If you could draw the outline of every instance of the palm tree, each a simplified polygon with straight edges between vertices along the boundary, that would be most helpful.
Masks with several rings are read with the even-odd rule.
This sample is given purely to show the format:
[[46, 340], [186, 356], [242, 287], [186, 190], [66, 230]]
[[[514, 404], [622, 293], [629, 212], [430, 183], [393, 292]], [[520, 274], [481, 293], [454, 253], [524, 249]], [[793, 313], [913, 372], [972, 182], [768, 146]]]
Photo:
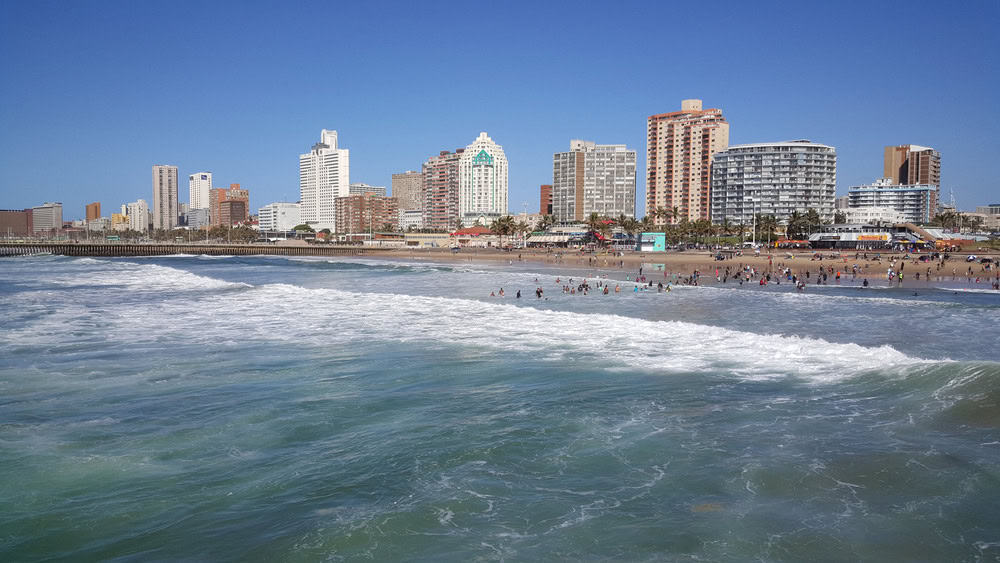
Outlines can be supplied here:
[[522, 221], [518, 221], [514, 226], [515, 228], [515, 232], [521, 236], [522, 242], [522, 247], [524, 240], [525, 236], [530, 230], [530, 226], [526, 222]]
[[809, 208], [805, 215], [805, 222], [807, 227], [807, 231], [810, 235], [822, 224], [822, 220], [818, 213], [815, 209]]
[[722, 235], [727, 237], [731, 235], [732, 230], [733, 226], [729, 221], [728, 217], [724, 217], [720, 227]]
[[543, 214], [539, 222], [536, 226], [536, 229], [540, 231], [545, 231], [551, 226], [555, 224], [555, 220], [553, 215], [549, 214]]
[[674, 225], [678, 222], [678, 217], [680, 216], [680, 212], [679, 207], [675, 206], [673, 206], [670, 212], [673, 220]]
[[792, 212], [787, 221], [786, 232], [786, 237], [791, 240], [801, 239], [802, 237], [805, 226], [805, 216], [796, 210]]
[[491, 229], [493, 232], [499, 236], [500, 247], [503, 248], [503, 236], [512, 234], [515, 229], [515, 221], [513, 217], [508, 215], [497, 218], [493, 223]]

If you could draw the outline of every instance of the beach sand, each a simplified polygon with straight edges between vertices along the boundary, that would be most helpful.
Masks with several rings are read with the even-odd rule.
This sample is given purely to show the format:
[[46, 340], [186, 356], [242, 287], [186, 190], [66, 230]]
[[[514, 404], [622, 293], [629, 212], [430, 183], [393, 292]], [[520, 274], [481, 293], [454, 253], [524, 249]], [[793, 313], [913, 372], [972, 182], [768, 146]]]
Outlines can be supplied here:
[[[666, 276], [672, 281], [689, 276], [697, 270], [700, 275], [700, 284], [716, 284], [716, 269], [722, 277], [728, 267], [732, 275], [747, 265], [762, 274], [773, 273], [788, 267], [794, 275], [804, 278], [808, 270], [812, 281], [821, 267], [828, 271], [828, 283], [835, 283], [836, 272], [841, 272], [841, 285], [859, 285], [865, 277], [873, 284], [885, 285], [886, 274], [891, 262], [904, 264], [904, 285], [926, 285], [926, 273], [929, 267], [932, 278], [951, 279], [951, 269], [956, 268], [961, 279], [968, 265], [955, 256], [938, 272], [935, 262], [919, 262], [916, 255], [902, 261], [903, 254], [881, 254], [880, 260], [875, 259], [876, 252], [869, 252], [867, 261], [862, 251], [855, 260], [855, 252], [816, 251], [797, 251], [775, 250], [770, 253], [763, 251], [758, 255], [751, 252], [716, 261], [714, 251], [625, 252], [620, 254], [614, 251], [581, 252], [573, 249], [521, 249], [508, 252], [482, 248], [464, 248], [455, 254], [448, 249], [397, 249], [381, 255], [398, 259], [451, 263], [488, 263], [516, 265], [523, 267], [536, 264], [576, 271], [589, 271], [615, 279], [635, 279], [641, 266], [648, 281], [659, 282]], [[856, 278], [852, 278], [852, 268], [856, 263], [859, 269]], [[921, 272], [921, 280], [914, 279], [917, 272]]]

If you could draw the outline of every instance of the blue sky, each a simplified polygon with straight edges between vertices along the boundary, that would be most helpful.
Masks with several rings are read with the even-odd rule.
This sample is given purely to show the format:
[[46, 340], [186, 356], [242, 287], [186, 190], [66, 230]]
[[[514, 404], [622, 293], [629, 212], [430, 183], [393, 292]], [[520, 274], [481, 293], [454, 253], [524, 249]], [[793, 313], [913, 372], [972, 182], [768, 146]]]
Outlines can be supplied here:
[[100, 201], [106, 216], [122, 203], [151, 196], [151, 164], [177, 164], [181, 175], [180, 198], [187, 201], [187, 174], [209, 169], [217, 184], [241, 183], [251, 191], [251, 207], [298, 197], [298, 156], [318, 140], [321, 128], [337, 129], [342, 146], [351, 149], [351, 180], [389, 186], [391, 173], [418, 168], [431, 155], [467, 145], [483, 130], [504, 147], [510, 164], [510, 208], [537, 212], [539, 184], [552, 182], [552, 152], [565, 151], [571, 138], [626, 145], [639, 153], [639, 215], [644, 214], [645, 119], [652, 114], [678, 110], [682, 98], [703, 98], [706, 107], [720, 107], [731, 125], [731, 144], [808, 138], [838, 148], [838, 193], [881, 176], [883, 145], [912, 143], [941, 150], [944, 200], [953, 188], [960, 209], [1000, 201], [1000, 187], [995, 170], [996, 139], [1000, 136], [998, 73], [1000, 2], [651, 2], [485, 2], [471, 3], [417, 2], [43, 2], [11, 0], [0, 4], [0, 208], [22, 208], [53, 200], [65, 203], [64, 218], [82, 218], [86, 202]]

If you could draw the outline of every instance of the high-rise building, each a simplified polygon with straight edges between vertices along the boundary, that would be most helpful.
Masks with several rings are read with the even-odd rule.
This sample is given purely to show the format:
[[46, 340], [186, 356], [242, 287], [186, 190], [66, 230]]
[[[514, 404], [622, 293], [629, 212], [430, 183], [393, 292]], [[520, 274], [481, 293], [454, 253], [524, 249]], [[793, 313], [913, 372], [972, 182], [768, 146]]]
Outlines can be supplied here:
[[400, 211], [422, 210], [424, 202], [423, 173], [414, 171], [407, 171], [402, 173], [396, 173], [392, 174], [391, 195], [397, 199], [398, 204]]
[[140, 199], [135, 202], [129, 203], [126, 206], [129, 229], [143, 233], [148, 232], [150, 224], [150, 213], [147, 201]]
[[625, 145], [597, 145], [591, 141], [571, 140], [569, 152], [554, 153], [553, 161], [552, 209], [555, 220], [562, 223], [581, 222], [593, 213], [606, 217], [616, 218], [623, 214], [628, 217], [635, 217], [636, 168], [636, 152], [628, 150]]
[[553, 198], [552, 193], [553, 185], [540, 185], [540, 202], [539, 213], [543, 215], [551, 215], [553, 212]]
[[97, 219], [101, 216], [101, 207], [100, 202], [94, 202], [86, 205], [86, 221]]
[[714, 223], [751, 224], [754, 214], [772, 215], [780, 222], [785, 222], [793, 212], [806, 213], [810, 209], [815, 210], [823, 221], [833, 221], [835, 211], [836, 167], [836, 148], [804, 140], [786, 142], [735, 145], [714, 155], [711, 172], [711, 218]]
[[377, 195], [370, 192], [363, 194], [337, 198], [336, 202], [337, 224], [340, 232], [348, 234], [380, 231], [388, 229], [395, 230], [399, 225], [398, 207], [395, 198]]
[[258, 210], [258, 219], [259, 229], [263, 232], [285, 232], [290, 231], [301, 223], [300, 205], [298, 203], [284, 202], [275, 202], [264, 206]]
[[310, 152], [300, 155], [300, 200], [302, 221], [317, 230], [328, 228], [337, 233], [335, 198], [349, 196], [349, 150], [338, 148], [338, 136], [336, 131], [322, 129], [321, 134], [321, 141], [313, 146]]
[[178, 170], [176, 166], [166, 165], [153, 165], [152, 170], [153, 204], [153, 228], [168, 230], [176, 226], [178, 218]]
[[387, 197], [387, 191], [385, 186], [374, 186], [363, 183], [351, 183], [349, 186], [349, 195], [363, 195], [368, 193], [372, 193], [383, 197]]
[[901, 145], [899, 146], [886, 146], [884, 150], [884, 172], [883, 177], [890, 180], [891, 184], [898, 185], [934, 185], [940, 187], [940, 153], [931, 148], [915, 145]]
[[[242, 189], [240, 184], [232, 183], [228, 189], [220, 188], [213, 188], [209, 193], [210, 215], [210, 221], [212, 226], [231, 226], [235, 223], [243, 222], [247, 220], [249, 207], [249, 195], [248, 190]], [[239, 213], [233, 214], [231, 206], [229, 211], [224, 214], [221, 209], [223, 204], [228, 201], [239, 201], [243, 203], [243, 207], [236, 207], [237, 211], [242, 210], [242, 215]]]
[[485, 132], [481, 132], [472, 144], [468, 145], [459, 160], [459, 214], [465, 226], [480, 224], [488, 226], [496, 219], [508, 214], [508, 164], [502, 147], [494, 142]]
[[25, 209], [23, 210], [0, 210], [0, 237], [4, 237], [25, 236], [33, 234], [33, 209]]
[[209, 195], [212, 185], [212, 172], [199, 172], [189, 176], [189, 201], [190, 209], [206, 209], [210, 208]]
[[904, 184], [894, 184], [890, 178], [883, 178], [869, 185], [857, 186], [850, 187], [848, 192], [849, 204], [849, 209], [879, 207], [891, 208], [901, 213], [909, 223], [927, 224], [934, 216], [937, 208], [938, 187], [931, 184], [916, 185]]
[[[649, 116], [647, 123], [647, 174], [646, 213], [650, 214], [659, 207], [668, 211], [671, 223], [685, 219], [692, 221], [710, 218], [711, 165], [713, 154], [729, 147], [729, 126], [719, 109], [702, 110], [702, 100], [691, 99], [682, 101], [681, 111]], [[671, 213], [675, 207], [678, 212], [676, 216]]]
[[220, 225], [229, 227], [247, 221], [248, 216], [247, 201], [240, 199], [228, 199], [221, 201], [219, 207]]
[[214, 226], [221, 225], [220, 205], [226, 198], [226, 188], [212, 188], [209, 192], [209, 206], [210, 211], [209, 216], [210, 225]]
[[447, 231], [451, 231], [457, 228], [459, 217], [459, 162], [465, 149], [458, 149], [453, 153], [446, 151], [441, 151], [438, 156], [431, 157], [422, 165], [422, 171], [424, 191], [423, 222], [424, 228]]
[[62, 208], [62, 204], [58, 202], [47, 202], [40, 206], [32, 207], [32, 227], [34, 233], [52, 233], [61, 230], [63, 225]]

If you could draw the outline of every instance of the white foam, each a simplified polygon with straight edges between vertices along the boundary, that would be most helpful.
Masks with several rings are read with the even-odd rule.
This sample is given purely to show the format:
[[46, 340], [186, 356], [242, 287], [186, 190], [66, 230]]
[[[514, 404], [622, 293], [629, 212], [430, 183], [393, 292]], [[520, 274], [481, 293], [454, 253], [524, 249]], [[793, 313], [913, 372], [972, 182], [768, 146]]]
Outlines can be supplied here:
[[[457, 346], [508, 355], [555, 361], [567, 366], [603, 367], [613, 373], [624, 369], [667, 373], [729, 373], [752, 379], [794, 376], [814, 381], [833, 381], [872, 370], [923, 363], [888, 346], [873, 348], [803, 337], [763, 334], [676, 321], [652, 321], [616, 315], [549, 310], [494, 301], [385, 293], [361, 293], [328, 288], [313, 289], [286, 284], [267, 284], [248, 291], [207, 291], [198, 293], [196, 306], [187, 298], [168, 298], [130, 304], [129, 314], [109, 314], [101, 317], [100, 337], [126, 344], [191, 339], [219, 342], [233, 339], [233, 326], [240, 326], [238, 345], [247, 346], [249, 341], [303, 343], [325, 348], [349, 349], [367, 342], [409, 342], [432, 350]], [[160, 265], [102, 261], [100, 269], [86, 268], [56, 283], [120, 286], [132, 289], [220, 289], [251, 286], [211, 278]], [[72, 340], [78, 324], [95, 315], [80, 307], [66, 307], [71, 323], [62, 315], [50, 316], [3, 335], [15, 339], [39, 335], [45, 341]], [[135, 330], [135, 318], [141, 318], [147, 330]]]
[[[548, 310], [467, 299], [389, 294], [354, 293], [335, 289], [308, 289], [286, 284], [272, 284], [237, 297], [219, 296], [218, 308], [243, 318], [249, 327], [257, 327], [256, 338], [345, 344], [365, 339], [392, 340], [438, 346], [459, 345], [570, 363], [578, 361], [613, 369], [623, 367], [667, 373], [728, 372], [755, 379], [795, 375], [816, 381], [835, 380], [872, 370], [923, 363], [888, 346], [873, 348], [794, 336], [766, 335], [676, 321], [651, 321], [609, 314], [592, 314]], [[275, 312], [286, 311], [287, 316], [275, 317]], [[226, 330], [225, 320], [218, 329]]]
[[1000, 291], [994, 289], [982, 288], [963, 288], [941, 287], [934, 288], [943, 291], [951, 292], [974, 293], [978, 293], [1000, 295]]
[[248, 288], [253, 286], [240, 282], [230, 282], [199, 275], [183, 270], [155, 264], [138, 264], [129, 262], [107, 261], [84, 258], [77, 261], [86, 264], [97, 264], [101, 268], [55, 274], [46, 278], [46, 282], [66, 286], [85, 285], [119, 287], [135, 290], [161, 291], [166, 290], [195, 290], [241, 288]]

